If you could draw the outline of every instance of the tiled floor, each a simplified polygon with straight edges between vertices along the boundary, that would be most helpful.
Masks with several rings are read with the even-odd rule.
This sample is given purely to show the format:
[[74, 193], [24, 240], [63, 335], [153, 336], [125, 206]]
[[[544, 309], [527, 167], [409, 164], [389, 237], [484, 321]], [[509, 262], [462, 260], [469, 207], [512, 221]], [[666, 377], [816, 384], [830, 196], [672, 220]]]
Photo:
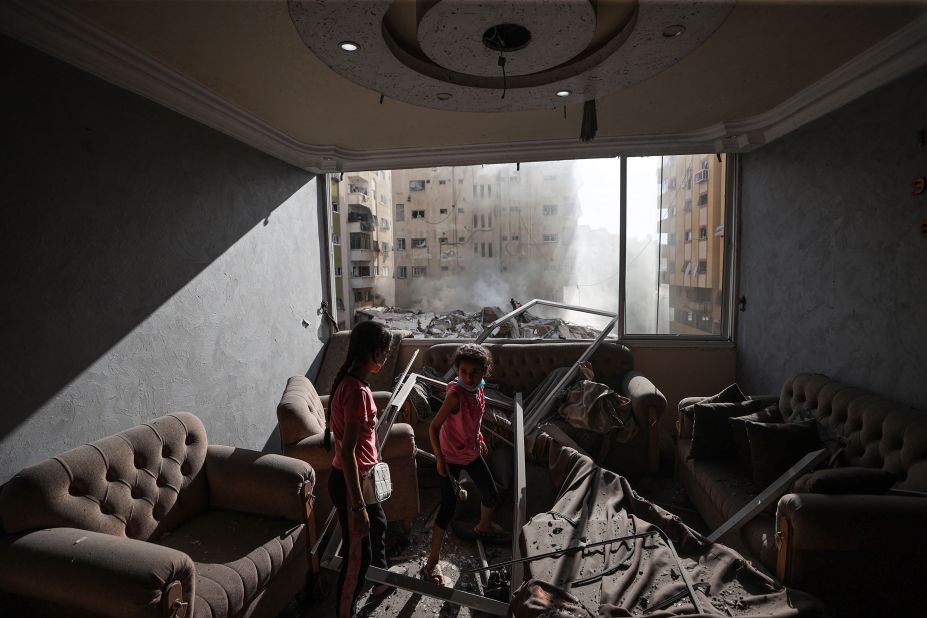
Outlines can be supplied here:
[[[433, 469], [423, 466], [419, 472], [420, 479], [422, 512], [414, 522], [410, 538], [406, 538], [399, 524], [391, 524], [387, 537], [387, 557], [391, 569], [403, 571], [412, 576], [417, 575], [429, 551], [431, 535], [431, 524], [438, 502], [437, 478]], [[480, 612], [402, 590], [377, 598], [370, 598], [368, 585], [359, 602], [359, 616], [375, 618], [406, 618], [483, 616]], [[679, 486], [668, 475], [659, 475], [635, 480], [632, 484], [639, 494], [680, 517], [686, 523], [700, 532], [706, 532], [705, 526]], [[475, 542], [460, 539], [450, 532], [445, 542], [442, 558], [444, 573], [457, 589], [473, 592], [479, 592], [475, 574], [468, 574], [458, 577], [460, 570], [480, 566]], [[295, 602], [281, 614], [281, 618], [304, 618], [335, 615], [333, 589], [337, 575], [325, 573], [320, 579], [314, 595], [300, 603]], [[461, 522], [476, 521], [478, 501], [472, 499], [459, 508], [456, 519]], [[511, 556], [510, 547], [486, 545], [489, 564], [508, 560]], [[497, 522], [511, 528], [511, 504], [500, 507]]]

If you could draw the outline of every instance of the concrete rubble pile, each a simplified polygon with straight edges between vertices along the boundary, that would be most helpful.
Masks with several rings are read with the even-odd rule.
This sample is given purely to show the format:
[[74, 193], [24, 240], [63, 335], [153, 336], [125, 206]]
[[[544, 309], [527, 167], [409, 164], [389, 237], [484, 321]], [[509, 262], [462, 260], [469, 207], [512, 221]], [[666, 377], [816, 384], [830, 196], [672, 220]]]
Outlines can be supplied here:
[[[414, 338], [474, 338], [487, 326], [507, 313], [498, 307], [485, 307], [478, 312], [468, 313], [461, 310], [454, 310], [444, 313], [416, 311], [395, 307], [373, 307], [357, 311], [358, 320], [375, 320], [385, 324], [391, 329], [412, 331]], [[592, 328], [567, 322], [558, 318], [543, 318], [532, 315], [526, 312], [516, 319], [510, 319], [501, 325], [494, 336], [501, 338], [532, 338], [559, 340], [574, 339], [593, 339], [598, 336], [600, 331]]]

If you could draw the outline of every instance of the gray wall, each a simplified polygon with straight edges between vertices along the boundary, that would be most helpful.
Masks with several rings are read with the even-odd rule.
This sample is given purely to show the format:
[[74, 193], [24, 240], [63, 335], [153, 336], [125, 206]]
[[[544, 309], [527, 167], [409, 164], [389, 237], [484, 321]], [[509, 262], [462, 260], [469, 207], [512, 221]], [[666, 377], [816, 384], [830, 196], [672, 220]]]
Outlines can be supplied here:
[[922, 69], [743, 157], [741, 291], [747, 298], [746, 311], [739, 314], [738, 343], [738, 378], [754, 393], [778, 393], [783, 380], [799, 371], [815, 371], [920, 408], [927, 408], [927, 275], [927, 238], [920, 236], [920, 223], [927, 218], [927, 195], [912, 197], [912, 179], [927, 174], [927, 148], [918, 144], [918, 132], [927, 129], [927, 69]]
[[5, 204], [2, 237], [5, 271], [2, 310], [4, 386], [0, 423], [0, 483], [27, 464], [175, 410], [192, 411], [204, 421], [211, 443], [275, 450], [275, 407], [288, 376], [307, 373], [321, 347], [315, 311], [322, 298], [318, 181], [312, 175], [274, 159], [177, 114], [5, 38], [0, 38], [0, 61], [7, 86], [4, 97], [4, 164], [0, 173]]

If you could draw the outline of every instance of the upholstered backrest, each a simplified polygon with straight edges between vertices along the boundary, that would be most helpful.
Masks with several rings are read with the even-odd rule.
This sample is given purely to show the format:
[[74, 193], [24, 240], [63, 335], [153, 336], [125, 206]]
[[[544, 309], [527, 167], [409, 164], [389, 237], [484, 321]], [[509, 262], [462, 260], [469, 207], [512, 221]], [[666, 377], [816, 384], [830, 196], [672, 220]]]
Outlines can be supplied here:
[[[499, 384], [502, 391], [511, 395], [518, 391], [528, 395], [554, 368], [571, 366], [588, 347], [588, 342], [563, 342], [559, 343], [527, 343], [523, 344], [495, 343], [483, 344], [492, 352], [494, 367], [487, 381]], [[616, 390], [620, 390], [622, 377], [633, 368], [633, 355], [627, 347], [613, 342], [603, 342], [591, 359], [596, 376], [596, 380], [607, 384]], [[450, 368], [453, 355], [460, 343], [441, 343], [431, 346], [425, 353], [423, 363], [434, 367], [443, 372]]]
[[[317, 392], [321, 395], [330, 395], [330, 388], [338, 371], [346, 359], [350, 335], [350, 331], [339, 331], [332, 336], [326, 345], [321, 366], [314, 382]], [[397, 330], [391, 330], [391, 337], [390, 352], [380, 371], [367, 377], [372, 391], [392, 391], [394, 378], [401, 340], [411, 334], [409, 331]]]
[[296, 443], [304, 438], [321, 433], [325, 427], [325, 418], [323, 405], [311, 381], [303, 376], [295, 376], [288, 379], [285, 389], [277, 408], [277, 416], [280, 429], [281, 440], [284, 446]]
[[849, 465], [880, 468], [899, 475], [898, 488], [927, 492], [927, 412], [915, 410], [866, 391], [844, 385], [821, 374], [798, 374], [785, 382], [780, 394], [779, 408], [784, 418], [788, 419], [802, 410], [812, 410], [820, 425], [847, 439], [846, 454]]
[[201, 421], [190, 413], [178, 412], [79, 447], [25, 469], [11, 479], [0, 494], [0, 518], [6, 531], [12, 533], [41, 528], [72, 527], [140, 540], [153, 540], [208, 507], [208, 487], [203, 467], [207, 449], [207, 436]]

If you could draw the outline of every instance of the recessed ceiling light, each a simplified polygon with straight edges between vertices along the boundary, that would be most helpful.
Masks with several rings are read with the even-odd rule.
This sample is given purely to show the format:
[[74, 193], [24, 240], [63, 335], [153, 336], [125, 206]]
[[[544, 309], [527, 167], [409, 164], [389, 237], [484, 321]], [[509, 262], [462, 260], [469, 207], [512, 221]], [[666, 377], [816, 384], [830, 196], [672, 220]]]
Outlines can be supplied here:
[[441, 93], [437, 93], [436, 98], [439, 100], [444, 101], [448, 100], [452, 98], [452, 93], [442, 92]]
[[359, 49], [359, 44], [351, 41], [343, 41], [339, 43], [339, 47], [343, 50], [349, 52], [353, 52]]
[[569, 90], [563, 89], [565, 90], [560, 90], [555, 93], [559, 97], [567, 97], [569, 96], [573, 93]]
[[686, 30], [684, 26], [680, 25], [671, 25], [664, 29], [662, 33], [664, 37], [669, 38], [673, 38], [682, 35]]

